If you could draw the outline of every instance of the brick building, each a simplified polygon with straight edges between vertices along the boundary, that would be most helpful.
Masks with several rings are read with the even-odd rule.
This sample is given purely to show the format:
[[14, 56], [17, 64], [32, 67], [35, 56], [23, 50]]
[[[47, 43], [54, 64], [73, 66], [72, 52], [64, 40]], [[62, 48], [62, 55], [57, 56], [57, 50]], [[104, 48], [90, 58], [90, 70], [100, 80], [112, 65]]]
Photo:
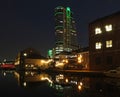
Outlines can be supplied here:
[[89, 24], [89, 48], [90, 64], [90, 69], [93, 70], [106, 70], [113, 69], [119, 66], [120, 66], [120, 11], [115, 13], [114, 13], [110, 15], [100, 18], [94, 21]]

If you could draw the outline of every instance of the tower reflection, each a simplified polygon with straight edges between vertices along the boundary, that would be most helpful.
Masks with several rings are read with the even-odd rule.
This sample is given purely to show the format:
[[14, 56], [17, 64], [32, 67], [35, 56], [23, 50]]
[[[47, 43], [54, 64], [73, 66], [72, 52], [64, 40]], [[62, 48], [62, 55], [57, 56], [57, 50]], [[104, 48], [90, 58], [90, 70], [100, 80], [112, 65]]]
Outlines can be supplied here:
[[25, 88], [30, 87], [38, 87], [42, 85], [42, 89], [45, 86], [49, 87], [54, 93], [56, 96], [56, 97], [60, 96], [61, 97], [94, 97], [114, 97], [115, 94], [115, 97], [120, 97], [120, 83], [119, 85], [120, 80], [116, 79], [100, 77], [84, 76], [68, 74], [64, 74], [60, 73], [61, 74], [50, 73], [40, 72], [42, 73], [30, 71], [26, 71], [24, 72], [14, 72], [16, 78], [18, 82], [18, 85]]

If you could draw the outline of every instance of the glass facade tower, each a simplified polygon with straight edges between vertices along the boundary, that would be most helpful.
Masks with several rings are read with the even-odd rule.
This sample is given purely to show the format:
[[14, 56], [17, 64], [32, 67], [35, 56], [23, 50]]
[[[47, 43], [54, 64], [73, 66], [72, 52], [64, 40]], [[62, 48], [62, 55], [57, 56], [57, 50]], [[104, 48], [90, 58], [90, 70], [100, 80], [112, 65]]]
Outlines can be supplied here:
[[74, 14], [72, 13], [70, 7], [65, 7], [67, 8], [60, 6], [59, 6], [55, 8], [55, 16], [54, 14], [55, 18], [55, 34], [56, 38], [55, 43], [55, 54], [57, 54], [63, 51], [67, 51], [69, 52], [78, 48], [77, 37], [76, 29], [75, 24], [75, 22], [72, 15]]

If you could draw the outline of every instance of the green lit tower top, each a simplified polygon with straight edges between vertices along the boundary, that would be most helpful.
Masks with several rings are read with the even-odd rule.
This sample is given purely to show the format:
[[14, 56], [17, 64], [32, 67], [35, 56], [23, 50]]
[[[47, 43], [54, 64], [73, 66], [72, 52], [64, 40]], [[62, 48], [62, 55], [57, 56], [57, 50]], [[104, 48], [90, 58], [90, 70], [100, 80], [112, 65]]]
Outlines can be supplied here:
[[70, 7], [66, 7], [66, 8], [62, 6], [59, 6], [55, 8], [55, 34], [56, 38], [55, 45], [55, 53], [57, 54], [63, 51], [69, 51], [67, 52], [77, 49], [78, 45], [77, 40], [77, 35], [76, 31], [75, 22], [73, 17], [73, 13], [71, 11]]

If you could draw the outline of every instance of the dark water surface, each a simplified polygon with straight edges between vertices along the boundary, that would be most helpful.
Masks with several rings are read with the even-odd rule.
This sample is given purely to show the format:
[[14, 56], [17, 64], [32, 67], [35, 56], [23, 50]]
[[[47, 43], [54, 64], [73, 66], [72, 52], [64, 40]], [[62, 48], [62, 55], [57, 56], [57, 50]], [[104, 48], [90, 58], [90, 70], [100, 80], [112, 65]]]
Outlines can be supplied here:
[[9, 71], [5, 71], [1, 70], [0, 73], [0, 97], [120, 97], [120, 79], [113, 78], [99, 77], [78, 75], [66, 74], [68, 75], [63, 74], [59, 74], [40, 72], [33, 72], [29, 71], [23, 72]]

